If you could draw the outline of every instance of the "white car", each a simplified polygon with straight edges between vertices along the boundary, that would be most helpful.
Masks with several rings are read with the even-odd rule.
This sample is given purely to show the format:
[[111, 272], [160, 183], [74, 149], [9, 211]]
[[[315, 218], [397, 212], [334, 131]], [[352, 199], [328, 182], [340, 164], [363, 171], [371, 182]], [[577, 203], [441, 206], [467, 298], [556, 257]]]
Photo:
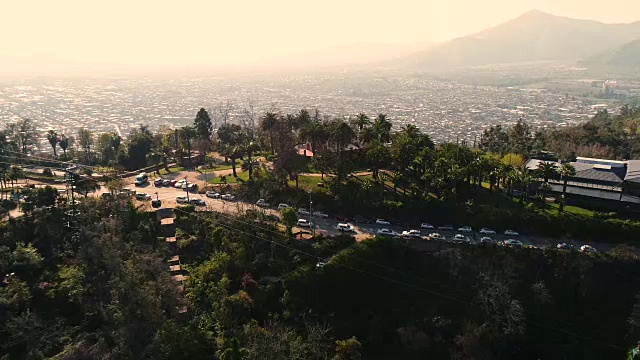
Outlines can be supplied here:
[[382, 219], [377, 219], [376, 222], [377, 225], [391, 225], [390, 222]]
[[298, 219], [297, 224], [297, 226], [301, 227], [310, 228], [312, 223], [305, 219]]
[[471, 233], [473, 231], [471, 227], [469, 226], [464, 226], [460, 228], [459, 227], [458, 231], [466, 233]]
[[421, 232], [418, 230], [407, 230], [409, 231], [404, 231], [402, 232], [402, 236], [406, 238], [422, 238]]
[[234, 201], [235, 199], [235, 197], [233, 195], [229, 194], [223, 194], [225, 195], [221, 195], [221, 199], [223, 200], [230, 201]]
[[256, 203], [257, 206], [261, 207], [265, 207], [265, 208], [269, 206], [269, 204], [263, 199], [259, 199]]
[[495, 235], [496, 233], [495, 231], [487, 228], [483, 228], [479, 231], [481, 234], [490, 235]]
[[453, 237], [453, 241], [455, 242], [462, 243], [470, 243], [470, 240], [465, 236], [461, 234], [457, 234]]
[[284, 203], [280, 203], [278, 206], [278, 210], [282, 210], [286, 208], [290, 208], [290, 206], [289, 205]]
[[515, 247], [522, 247], [523, 245], [524, 244], [520, 241], [513, 239], [510, 239], [506, 240], [502, 243], [504, 246]]
[[314, 211], [313, 214], [313, 216], [315, 216], [323, 218], [328, 218], [328, 214], [324, 213], [320, 211]]
[[214, 191], [208, 191], [204, 194], [209, 198], [215, 199], [219, 199], [221, 196], [220, 194]]
[[484, 236], [486, 237], [481, 237], [480, 242], [482, 244], [493, 244], [495, 241], [490, 237], [488, 237]]
[[568, 244], [564, 243], [560, 243], [559, 244], [558, 243], [556, 247], [557, 249], [566, 250], [570, 250], [571, 248]]
[[423, 229], [434, 229], [434, 226], [428, 223], [423, 223], [419, 226]]
[[439, 233], [431, 233], [429, 236], [430, 239], [433, 240], [438, 240], [443, 241], [447, 239], [442, 235]]
[[377, 234], [380, 235], [397, 236], [399, 234], [391, 230], [384, 228], [382, 229], [377, 230]]
[[597, 253], [598, 251], [593, 247], [589, 245], [584, 245], [580, 247], [580, 251], [584, 253]]
[[182, 188], [183, 186], [186, 182], [186, 180], [182, 179], [180, 180], [178, 180], [174, 185], [175, 188]]
[[152, 200], [151, 199], [151, 195], [144, 193], [137, 193], [135, 196], [137, 200], [144, 201]]
[[505, 230], [504, 233], [504, 235], [511, 236], [519, 236], [519, 233], [513, 230]]
[[176, 198], [176, 202], [182, 204], [188, 204], [189, 202], [189, 201], [186, 196], [177, 196]]
[[336, 229], [342, 232], [350, 232], [354, 231], [354, 228], [350, 225], [346, 223], [339, 223], [336, 227]]
[[297, 211], [298, 214], [305, 215], [310, 215], [310, 212], [303, 208], [299, 208]]

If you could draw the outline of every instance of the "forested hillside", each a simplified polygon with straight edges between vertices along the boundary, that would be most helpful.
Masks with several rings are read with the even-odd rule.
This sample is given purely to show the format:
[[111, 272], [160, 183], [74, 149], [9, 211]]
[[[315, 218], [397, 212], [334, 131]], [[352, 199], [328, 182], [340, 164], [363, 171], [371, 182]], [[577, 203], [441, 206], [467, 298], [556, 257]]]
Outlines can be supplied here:
[[153, 213], [138, 212], [127, 202], [86, 199], [79, 207], [83, 214], [76, 219], [75, 230], [66, 227], [63, 205], [3, 224], [0, 235], [0, 270], [7, 275], [0, 290], [0, 350], [6, 359], [429, 359], [536, 359], [543, 358], [620, 359], [638, 336], [637, 292], [640, 287], [640, 264], [635, 256], [623, 249], [611, 255], [549, 249], [544, 251], [501, 247], [469, 247], [435, 243], [429, 252], [416, 251], [410, 242], [381, 238], [356, 244], [351, 237], [317, 238], [311, 243], [291, 239], [276, 226], [252, 218], [196, 212], [190, 207], [177, 209], [178, 246], [183, 266], [190, 273], [184, 291], [189, 311], [181, 316], [176, 310], [178, 296], [165, 262], [169, 254], [162, 238], [157, 238], [158, 222]]

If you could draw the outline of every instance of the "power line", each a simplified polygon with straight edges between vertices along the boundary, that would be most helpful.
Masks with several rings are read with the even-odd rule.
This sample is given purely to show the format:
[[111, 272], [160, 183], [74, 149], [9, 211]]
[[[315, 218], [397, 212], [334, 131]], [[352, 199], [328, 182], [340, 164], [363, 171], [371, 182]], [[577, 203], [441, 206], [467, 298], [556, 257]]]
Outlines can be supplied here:
[[[429, 293], [450, 300], [456, 301], [465, 305], [478, 308], [478, 306], [468, 301], [439, 292], [423, 288], [423, 287], [394, 279], [378, 274], [336, 262], [335, 265], [385, 280], [417, 290]], [[317, 260], [318, 257], [307, 252], [259, 236], [254, 233], [250, 233], [240, 229], [235, 228], [229, 225], [207, 219], [179, 208], [174, 208], [175, 211], [179, 211], [186, 214], [197, 218], [206, 222], [211, 222], [215, 225], [224, 227], [224, 228], [250, 236], [255, 238], [290, 250]], [[544, 326], [538, 322], [531, 320], [523, 319], [524, 322], [542, 328], [548, 328], [555, 331], [570, 335], [585, 341], [595, 342], [601, 345], [620, 350], [626, 350], [620, 346], [578, 334], [572, 331], [551, 326]]]

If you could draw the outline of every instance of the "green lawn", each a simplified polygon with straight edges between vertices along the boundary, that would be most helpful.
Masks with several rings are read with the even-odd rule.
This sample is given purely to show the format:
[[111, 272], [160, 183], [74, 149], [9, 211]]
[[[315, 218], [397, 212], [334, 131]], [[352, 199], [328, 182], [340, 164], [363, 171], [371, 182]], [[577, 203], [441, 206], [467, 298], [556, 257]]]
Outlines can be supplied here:
[[[240, 182], [234, 177], [231, 174], [226, 176], [226, 182], [222, 181], [219, 176], [213, 179], [208, 181], [211, 184], [217, 185], [224, 184], [232, 184]], [[244, 181], [248, 181], [248, 171], [237, 171], [237, 174], [240, 179]]]
[[[586, 217], [593, 217], [594, 211], [576, 206], [566, 205], [564, 208], [564, 212], [570, 214]], [[557, 214], [558, 212], [559, 204], [553, 203], [547, 203], [547, 207], [545, 211], [551, 214]]]
[[[232, 167], [230, 163], [228, 164], [225, 163], [221, 164], [216, 164], [211, 168], [207, 167], [204, 171], [216, 171], [232, 169]], [[236, 170], [240, 170], [243, 163], [244, 163], [243, 160], [237, 159], [236, 162]]]
[[170, 167], [168, 173], [166, 169], [162, 168], [160, 170], [160, 175], [165, 175], [182, 171], [184, 170], [184, 168], [180, 166], [173, 166], [175, 167]]
[[[324, 188], [316, 186], [317, 184], [323, 182], [321, 176], [299, 176], [299, 188], [303, 189], [306, 191], [313, 191], [324, 192], [328, 191], [326, 185]], [[289, 187], [295, 187], [296, 185], [295, 181], [288, 181]], [[327, 175], [325, 175], [325, 182], [329, 179]]]

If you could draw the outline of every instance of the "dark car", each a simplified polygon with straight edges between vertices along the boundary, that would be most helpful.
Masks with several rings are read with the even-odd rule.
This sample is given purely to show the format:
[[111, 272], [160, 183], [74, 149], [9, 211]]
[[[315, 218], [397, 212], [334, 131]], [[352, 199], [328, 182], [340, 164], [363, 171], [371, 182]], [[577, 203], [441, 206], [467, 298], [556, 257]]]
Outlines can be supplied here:
[[354, 219], [355, 222], [358, 223], [362, 223], [369, 224], [373, 222], [373, 221], [362, 216], [355, 216]]
[[336, 216], [335, 219], [342, 222], [347, 222], [352, 220], [351, 218], [347, 217], [340, 216]]
[[163, 185], [163, 183], [164, 179], [160, 178], [156, 179], [155, 179], [153, 183], [154, 185], [154, 186], [158, 187]]
[[439, 230], [446, 231], [453, 231], [454, 229], [452, 225], [441, 225], [443, 226], [439, 226]]

